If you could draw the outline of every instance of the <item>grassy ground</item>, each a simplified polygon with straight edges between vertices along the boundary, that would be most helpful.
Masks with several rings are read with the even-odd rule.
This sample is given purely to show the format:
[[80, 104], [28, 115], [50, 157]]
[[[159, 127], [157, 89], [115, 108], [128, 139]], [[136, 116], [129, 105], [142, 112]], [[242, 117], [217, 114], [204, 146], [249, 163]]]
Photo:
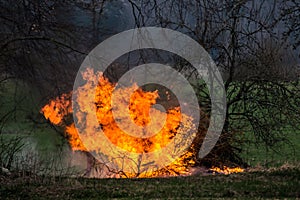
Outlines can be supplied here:
[[1, 176], [1, 185], [0, 189], [1, 195], [1, 199], [108, 199], [112, 198], [117, 199], [180, 199], [214, 198], [223, 199], [229, 198], [246, 199], [271, 198], [269, 199], [280, 198], [300, 198], [300, 172], [299, 167], [290, 167], [278, 168], [274, 170], [250, 172], [237, 174], [225, 175], [206, 175], [208, 176], [199, 175], [188, 177], [158, 178], [146, 179], [66, 179], [61, 178], [51, 179], [41, 177], [31, 178], [22, 177], [9, 180], [7, 177]]
[[241, 157], [251, 166], [262, 166], [266, 168], [271, 167], [277, 167], [284, 164], [285, 163], [299, 163], [300, 161], [300, 133], [293, 132], [289, 132], [287, 135], [287, 139], [290, 143], [283, 143], [279, 144], [274, 147], [274, 150], [266, 148], [263, 144], [257, 144], [253, 143], [243, 144], [243, 152], [241, 153]]

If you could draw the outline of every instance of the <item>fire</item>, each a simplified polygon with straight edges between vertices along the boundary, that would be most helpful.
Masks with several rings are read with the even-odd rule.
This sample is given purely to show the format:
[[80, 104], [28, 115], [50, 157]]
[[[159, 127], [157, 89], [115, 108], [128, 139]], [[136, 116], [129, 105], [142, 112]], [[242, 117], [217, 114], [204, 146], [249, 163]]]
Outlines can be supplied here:
[[227, 175], [230, 174], [235, 173], [239, 173], [244, 172], [244, 169], [239, 167], [229, 168], [231, 167], [224, 166], [223, 168], [215, 167], [210, 168], [210, 172], [211, 171], [214, 173], [218, 173]]
[[[127, 113], [118, 110], [118, 106], [115, 109], [118, 116], [114, 116], [112, 110], [111, 101], [114, 85], [110, 83], [107, 79], [101, 78], [100, 83], [97, 88], [95, 101], [98, 121], [102, 128], [105, 134], [113, 144], [127, 151], [136, 153], [151, 152], [161, 148], [170, 142], [176, 132], [176, 129], [180, 126], [181, 116], [180, 109], [176, 108], [168, 110], [165, 126], [161, 130], [160, 132], [153, 136], [145, 138], [140, 138], [129, 135], [126, 132], [131, 133], [136, 132], [135, 127], [130, 124], [130, 120], [134, 120], [135, 124], [141, 127], [146, 127], [141, 131], [150, 132], [156, 132], [163, 124], [161, 119], [164, 118], [164, 114], [158, 110], [150, 110], [151, 106], [156, 103], [156, 99], [159, 97], [157, 91], [151, 92], [146, 92], [140, 89], [135, 85], [127, 88], [116, 90], [116, 96], [119, 96], [119, 101], [114, 104], [128, 106], [124, 100], [124, 96], [133, 92], [130, 98], [129, 109], [130, 118], [126, 120]], [[121, 121], [123, 128], [128, 131], [125, 132], [121, 129], [116, 122], [116, 120]], [[151, 120], [155, 121], [151, 123], [150, 130], [147, 130], [147, 126]], [[152, 115], [152, 119], [150, 119], [149, 113], [151, 111], [150, 115]]]
[[64, 94], [59, 97], [58, 97], [53, 100], [52, 100], [41, 109], [41, 111], [44, 115], [46, 119], [50, 120], [54, 125], [58, 125], [61, 124], [65, 116], [72, 112], [71, 101], [70, 103], [71, 94], [72, 93], [68, 94]]
[[[183, 134], [188, 129], [193, 126], [192, 118], [182, 113], [179, 107], [173, 107], [164, 112], [152, 107], [156, 102], [159, 97], [158, 91], [154, 91], [148, 92], [144, 91], [135, 84], [126, 88], [118, 88], [101, 74], [95, 74], [92, 69], [87, 69], [82, 75], [87, 82], [77, 90], [68, 94], [64, 94], [52, 100], [40, 110], [46, 118], [52, 123], [60, 126], [64, 128], [66, 136], [71, 147], [74, 150], [86, 151], [97, 150], [99, 143], [103, 142], [98, 139], [93, 127], [100, 125], [105, 135], [113, 144], [126, 151], [136, 153], [143, 153], [154, 152], [166, 146], [176, 134]], [[187, 174], [189, 166], [195, 164], [193, 153], [189, 151], [169, 165], [161, 170], [136, 173], [129, 173], [122, 175], [125, 177], [149, 177], [160, 176], [163, 174], [170, 175]], [[79, 114], [75, 116], [79, 125], [86, 128], [86, 133], [79, 136], [74, 123], [69, 124], [65, 121], [68, 115], [73, 113], [71, 102], [72, 93], [75, 94], [78, 106], [85, 113], [93, 113], [93, 110], [89, 110], [88, 103], [93, 103], [96, 113], [97, 125], [90, 119], [94, 116]], [[112, 102], [113, 91], [118, 100], [114, 105], [121, 105], [128, 109], [124, 111], [119, 106], [113, 107]], [[129, 133], [135, 133], [138, 129], [145, 137], [137, 137]], [[95, 93], [91, 92], [91, 88], [97, 83]], [[181, 124], [184, 124], [185, 129], [178, 130]], [[85, 145], [81, 142], [84, 136]], [[129, 125], [133, 121], [136, 126]], [[128, 101], [128, 94], [131, 94]], [[122, 127], [117, 123], [121, 122]], [[129, 118], [127, 117], [129, 112]]]
[[48, 119], [52, 124], [57, 125], [64, 126], [65, 132], [67, 135], [68, 140], [73, 150], [81, 150], [85, 151], [86, 149], [82, 143], [79, 136], [74, 124], [74, 123], [68, 126], [67, 126], [63, 123], [65, 123], [64, 118], [65, 120], [66, 116], [72, 113], [71, 99], [72, 93], [67, 93], [69, 94], [62, 94], [61, 96], [57, 97], [53, 100], [52, 100], [41, 109], [41, 111], [46, 119]]
[[[99, 139], [95, 130], [100, 125], [106, 137], [116, 146], [128, 152], [144, 154], [158, 150], [165, 147], [178, 134], [184, 134], [189, 128], [193, 127], [192, 118], [182, 113], [179, 107], [169, 108], [165, 113], [153, 107], [159, 97], [158, 91], [154, 91], [148, 92], [144, 91], [135, 84], [125, 88], [116, 88], [117, 85], [110, 82], [104, 77], [102, 73], [97, 74], [91, 69], [87, 69], [82, 75], [86, 83], [81, 86], [75, 91], [57, 97], [44, 106], [41, 110], [45, 118], [49, 120], [52, 124], [57, 125], [63, 128], [72, 150], [85, 152], [96, 151], [100, 143], [103, 144], [103, 140]], [[159, 170], [127, 173], [115, 171], [116, 177], [147, 177], [189, 175], [193, 173], [188, 170], [196, 164], [195, 151], [191, 145], [190, 150], [185, 153], [171, 164]], [[82, 112], [77, 113], [75, 117], [80, 126], [85, 128], [85, 133], [79, 136], [77, 129], [74, 122], [68, 122], [68, 116], [73, 114], [71, 102], [72, 93], [76, 98], [77, 106]], [[229, 174], [242, 172], [245, 170], [239, 167], [232, 168], [224, 166], [223, 168], [213, 167], [208, 170], [214, 173]], [[112, 106], [113, 97], [113, 91], [117, 101]], [[98, 161], [90, 160], [90, 162], [104, 165]], [[96, 88], [95, 92], [91, 92], [92, 88]], [[183, 128], [179, 128], [181, 124], [184, 124]], [[96, 113], [94, 116], [87, 113]], [[139, 133], [141, 137], [136, 137]], [[83, 144], [83, 138], [86, 143]], [[131, 123], [135, 123], [134, 127]]]
[[87, 151], [86, 147], [83, 144], [80, 138], [76, 128], [73, 122], [70, 126], [66, 126], [65, 132], [66, 132], [68, 136], [68, 140], [71, 146], [74, 151], [77, 150]]
[[[136, 153], [143, 153], [154, 152], [164, 147], [174, 138], [176, 134], [180, 134], [193, 126], [192, 118], [181, 113], [180, 108], [176, 107], [170, 108], [165, 112], [152, 108], [159, 96], [158, 91], [148, 92], [144, 91], [135, 84], [129, 87], [123, 88], [116, 88], [116, 84], [112, 83], [101, 74], [95, 74], [92, 69], [88, 69], [82, 74], [83, 79], [88, 81], [84, 85], [79, 87], [77, 91], [73, 91], [67, 94], [63, 94], [50, 101], [41, 110], [45, 118], [49, 120], [52, 124], [60, 126], [63, 128], [72, 150], [86, 152], [97, 149], [100, 143], [104, 143], [97, 136], [94, 127], [100, 125], [106, 137], [116, 146], [126, 151]], [[146, 177], [167, 176], [190, 175], [189, 168], [195, 165], [195, 154], [192, 148], [185, 153], [171, 164], [159, 170], [127, 173], [114, 172], [119, 177]], [[71, 102], [72, 94], [75, 94], [79, 109], [83, 111], [75, 116], [79, 125], [88, 130], [80, 137], [73, 122], [67, 122], [67, 116], [73, 114]], [[214, 173], [229, 174], [242, 172], [245, 170], [239, 167], [232, 168], [224, 166], [223, 168], [213, 167], [208, 169]], [[116, 105], [122, 106], [112, 106], [113, 92], [117, 99]], [[96, 121], [91, 119], [95, 117], [84, 113], [92, 113], [96, 112]], [[127, 133], [138, 133], [144, 137], [138, 137], [132, 134]], [[179, 130], [180, 124], [184, 124], [185, 129]], [[96, 88], [94, 93], [90, 91], [96, 83]], [[90, 110], [89, 103], [93, 104], [94, 110]], [[85, 145], [81, 142], [83, 137]], [[131, 125], [133, 121], [135, 126]]]

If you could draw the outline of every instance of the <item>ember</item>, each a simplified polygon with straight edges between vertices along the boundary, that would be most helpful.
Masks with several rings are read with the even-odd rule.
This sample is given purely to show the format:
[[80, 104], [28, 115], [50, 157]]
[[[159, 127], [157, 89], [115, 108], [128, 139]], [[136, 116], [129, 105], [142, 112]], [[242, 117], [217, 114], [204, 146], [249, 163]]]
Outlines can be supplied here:
[[210, 168], [210, 172], [211, 171], [214, 173], [224, 174], [226, 175], [234, 173], [237, 173], [244, 172], [244, 169], [239, 167], [229, 168], [231, 167], [224, 166], [223, 168], [215, 167]]

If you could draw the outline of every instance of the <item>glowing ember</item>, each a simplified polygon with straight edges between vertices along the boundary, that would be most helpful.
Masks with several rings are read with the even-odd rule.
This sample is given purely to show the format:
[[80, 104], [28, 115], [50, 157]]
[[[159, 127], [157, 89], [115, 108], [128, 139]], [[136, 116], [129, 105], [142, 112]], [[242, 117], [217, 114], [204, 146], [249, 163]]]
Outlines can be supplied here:
[[237, 173], [244, 172], [244, 169], [239, 167], [229, 168], [231, 167], [224, 166], [222, 169], [218, 167], [213, 167], [209, 170], [212, 171], [214, 173], [218, 173], [228, 175], [228, 174]]

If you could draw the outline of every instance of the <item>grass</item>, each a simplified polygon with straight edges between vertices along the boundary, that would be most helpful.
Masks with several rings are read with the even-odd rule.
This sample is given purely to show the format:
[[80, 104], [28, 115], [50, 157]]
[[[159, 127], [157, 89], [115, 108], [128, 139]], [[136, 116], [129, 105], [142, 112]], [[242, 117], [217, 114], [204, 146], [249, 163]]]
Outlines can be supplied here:
[[[245, 100], [235, 102], [234, 105], [229, 108], [229, 113], [247, 113], [247, 117], [235, 116], [231, 119], [233, 130], [241, 131], [241, 133], [236, 134], [238, 141], [236, 145], [237, 147], [242, 149], [240, 155], [243, 159], [245, 161], [252, 166], [259, 165], [266, 167], [279, 166], [287, 162], [296, 163], [300, 161], [300, 141], [299, 120], [298, 122], [300, 112], [299, 107], [299, 96], [294, 94], [299, 94], [299, 81], [296, 86], [294, 82], [277, 82], [277, 84], [272, 84], [269, 82], [257, 85], [252, 82], [237, 82], [232, 83], [227, 94], [229, 100], [236, 97], [241, 88], [241, 84], [245, 84], [244, 90], [241, 94]], [[288, 92], [282, 88], [287, 88], [291, 91]], [[251, 124], [249, 119], [254, 121], [256, 123]], [[289, 111], [291, 110], [296, 111], [296, 112]], [[232, 94], [231, 98], [229, 94]]]
[[36, 123], [29, 118], [29, 116], [35, 119], [39, 117], [40, 104], [37, 100], [41, 98], [37, 88], [31, 86], [21, 81], [15, 80], [10, 79], [0, 83], [0, 137], [7, 140], [11, 138], [18, 137], [22, 137], [26, 143], [31, 142], [34, 147], [36, 145], [39, 151], [50, 151], [55, 152], [57, 147], [63, 144], [62, 137], [58, 133], [47, 124], [40, 124]]
[[274, 146], [274, 150], [267, 148], [261, 143], [255, 144], [253, 139], [250, 138], [250, 142], [242, 145], [243, 152], [239, 155], [251, 166], [261, 165], [265, 167], [277, 167], [287, 162], [292, 163], [299, 163], [300, 159], [300, 134], [295, 132], [289, 132], [286, 139], [290, 142], [288, 143], [282, 143]]
[[4, 177], [1, 177], [1, 199], [84, 199], [155, 199], [187, 199], [208, 198], [217, 198], [221, 199], [228, 198], [248, 199], [263, 198], [300, 198], [300, 172], [299, 167], [276, 168], [275, 170], [261, 171], [227, 175], [210, 175], [204, 176], [200, 175], [188, 177], [156, 178], [146, 179], [91, 179], [73, 178], [53, 179], [49, 180], [44, 178], [42, 182], [39, 178], [32, 180], [24, 178], [19, 181], [17, 180], [7, 181], [3, 184]]
[[13, 80], [9, 79], [0, 83], [0, 133], [16, 133], [21, 132], [19, 133], [26, 134], [31, 133], [34, 127], [33, 123], [29, 119], [28, 117], [38, 113], [39, 109], [37, 100], [39, 96], [36, 88], [30, 86], [21, 81]]

